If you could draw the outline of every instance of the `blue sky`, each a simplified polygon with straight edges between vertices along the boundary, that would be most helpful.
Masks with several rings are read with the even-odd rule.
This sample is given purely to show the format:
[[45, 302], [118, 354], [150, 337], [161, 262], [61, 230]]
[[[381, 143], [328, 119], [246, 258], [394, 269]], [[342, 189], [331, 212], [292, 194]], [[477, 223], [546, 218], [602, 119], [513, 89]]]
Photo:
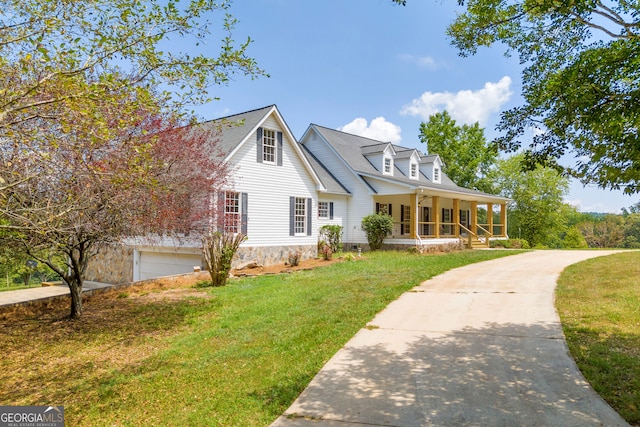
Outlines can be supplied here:
[[[435, 112], [445, 109], [460, 123], [481, 122], [489, 139], [497, 135], [494, 129], [502, 111], [521, 104], [520, 66], [517, 58], [506, 58], [500, 46], [481, 50], [473, 57], [461, 58], [444, 33], [459, 8], [456, 0], [409, 0], [406, 7], [397, 6], [389, 0], [235, 0], [229, 11], [239, 20], [233, 37], [240, 42], [252, 38], [249, 53], [270, 76], [253, 80], [239, 76], [227, 86], [211, 91], [221, 100], [196, 108], [196, 113], [206, 120], [276, 104], [296, 137], [300, 138], [311, 122], [320, 125], [424, 150], [418, 138], [419, 125]], [[566, 200], [584, 211], [614, 212], [637, 203], [640, 198], [574, 183]], [[212, 48], [217, 49], [216, 41], [212, 41]]]

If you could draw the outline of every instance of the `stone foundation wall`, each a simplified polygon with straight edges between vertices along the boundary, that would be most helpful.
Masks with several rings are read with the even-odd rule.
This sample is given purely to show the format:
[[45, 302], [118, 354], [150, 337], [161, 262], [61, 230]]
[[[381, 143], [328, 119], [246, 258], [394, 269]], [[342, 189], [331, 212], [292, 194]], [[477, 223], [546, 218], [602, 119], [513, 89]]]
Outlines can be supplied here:
[[287, 262], [290, 254], [299, 252], [301, 260], [313, 258], [317, 258], [317, 245], [302, 245], [298, 246], [286, 246], [252, 247], [240, 247], [231, 266], [235, 267], [249, 262], [254, 261], [262, 265], [268, 265], [281, 264]]
[[[448, 242], [430, 242], [427, 240], [423, 240], [422, 250], [421, 253], [443, 253], [465, 249], [464, 243], [458, 239], [453, 239]], [[383, 243], [381, 250], [408, 250], [412, 248], [416, 248], [416, 243], [408, 244], [397, 243], [389, 244]], [[343, 246], [343, 251], [348, 252], [357, 253], [357, 247], [361, 248], [362, 252], [366, 252], [370, 251], [369, 243], [361, 244], [345, 243]]]
[[96, 255], [89, 261], [85, 275], [85, 280], [113, 284], [119, 284], [132, 282], [133, 278], [134, 254], [134, 248], [131, 246], [116, 244], [111, 245], [106, 245], [101, 247]]

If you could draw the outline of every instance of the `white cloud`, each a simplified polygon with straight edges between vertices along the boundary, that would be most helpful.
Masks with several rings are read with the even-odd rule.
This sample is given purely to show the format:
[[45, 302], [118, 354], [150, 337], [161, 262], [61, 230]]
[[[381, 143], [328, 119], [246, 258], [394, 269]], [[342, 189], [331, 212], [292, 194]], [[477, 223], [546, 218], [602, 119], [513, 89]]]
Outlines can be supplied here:
[[443, 65], [430, 56], [420, 56], [408, 54], [402, 54], [399, 56], [402, 61], [409, 63], [414, 64], [421, 68], [425, 68], [433, 70], [439, 68]]
[[370, 124], [363, 118], [356, 118], [351, 122], [343, 126], [338, 128], [338, 130], [349, 133], [385, 142], [399, 143], [401, 140], [401, 128], [393, 123], [389, 122], [383, 117], [378, 117], [373, 119]]
[[496, 83], [487, 82], [482, 89], [476, 91], [468, 90], [462, 90], [456, 93], [446, 92], [425, 92], [421, 96], [402, 108], [401, 114], [416, 116], [426, 120], [432, 115], [445, 110], [456, 120], [463, 123], [470, 124], [477, 122], [484, 126], [491, 114], [499, 112], [502, 107], [511, 98], [511, 77], [505, 76]]

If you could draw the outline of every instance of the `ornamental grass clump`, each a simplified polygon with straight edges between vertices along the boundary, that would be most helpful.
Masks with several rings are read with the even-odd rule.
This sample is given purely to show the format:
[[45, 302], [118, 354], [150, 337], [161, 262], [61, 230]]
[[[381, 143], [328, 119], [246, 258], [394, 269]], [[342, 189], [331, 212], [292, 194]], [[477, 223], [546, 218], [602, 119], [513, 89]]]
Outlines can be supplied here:
[[204, 255], [206, 266], [210, 274], [212, 282], [212, 286], [224, 286], [231, 270], [231, 264], [234, 256], [241, 243], [246, 240], [246, 236], [240, 233], [236, 234], [221, 232], [216, 231], [202, 238]]

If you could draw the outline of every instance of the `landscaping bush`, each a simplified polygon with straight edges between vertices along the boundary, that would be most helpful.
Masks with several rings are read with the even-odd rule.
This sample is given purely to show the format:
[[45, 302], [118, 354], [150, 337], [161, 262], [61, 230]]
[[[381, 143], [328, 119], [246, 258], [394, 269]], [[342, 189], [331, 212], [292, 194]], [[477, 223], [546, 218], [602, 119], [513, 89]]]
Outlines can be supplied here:
[[530, 249], [530, 246], [527, 240], [523, 239], [507, 239], [503, 240], [494, 240], [490, 242], [490, 247], [495, 248], [518, 249]]
[[339, 225], [325, 225], [320, 228], [319, 233], [321, 237], [331, 249], [335, 253], [340, 249], [342, 230], [343, 232], [343, 227]]
[[362, 219], [361, 225], [364, 232], [365, 231], [369, 245], [372, 250], [377, 250], [381, 248], [383, 242], [388, 235], [390, 235], [393, 229], [393, 221], [392, 217], [386, 214], [381, 214], [379, 213], [366, 216]]
[[236, 234], [217, 232], [213, 232], [203, 238], [203, 248], [206, 265], [211, 277], [213, 286], [224, 286], [231, 270], [231, 262], [239, 246], [247, 237], [240, 233]]

